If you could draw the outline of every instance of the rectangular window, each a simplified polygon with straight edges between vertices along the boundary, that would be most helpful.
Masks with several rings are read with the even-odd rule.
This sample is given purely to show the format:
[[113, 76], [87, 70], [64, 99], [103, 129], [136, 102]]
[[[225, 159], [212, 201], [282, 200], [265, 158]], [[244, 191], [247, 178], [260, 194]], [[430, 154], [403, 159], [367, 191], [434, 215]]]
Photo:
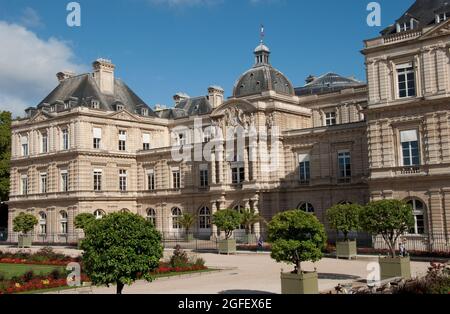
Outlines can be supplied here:
[[339, 176], [339, 180], [342, 182], [350, 182], [351, 178], [351, 156], [350, 152], [346, 151], [347, 152], [339, 152], [338, 155]]
[[120, 130], [119, 133], [119, 151], [125, 151], [126, 149], [126, 144], [127, 136], [126, 131]]
[[398, 66], [397, 65], [398, 84], [398, 88], [399, 98], [403, 98], [412, 97], [416, 96], [415, 77], [414, 69], [411, 63], [402, 65]]
[[27, 195], [28, 193], [28, 176], [26, 175], [22, 175], [21, 178], [21, 194], [23, 195]]
[[208, 165], [200, 165], [200, 186], [201, 188], [205, 188], [209, 186], [209, 178]]
[[181, 178], [180, 171], [178, 170], [172, 170], [173, 190], [174, 189], [180, 189], [181, 187]]
[[102, 130], [101, 128], [93, 128], [93, 148], [95, 149], [99, 149], [101, 148]]
[[102, 170], [97, 169], [99, 170], [94, 170], [93, 177], [94, 187], [94, 191], [101, 191], [102, 189]]
[[177, 144], [178, 146], [182, 146], [186, 145], [186, 135], [183, 133], [179, 133], [177, 136]]
[[232, 168], [232, 184], [237, 185], [242, 184], [245, 180], [245, 168], [242, 166], [236, 166]]
[[68, 172], [65, 170], [63, 171], [61, 171], [61, 192], [68, 192], [69, 190]]
[[310, 181], [310, 159], [309, 155], [308, 155], [303, 154], [298, 156], [299, 158], [299, 179], [300, 183], [305, 184], [309, 183]]
[[212, 134], [211, 127], [210, 127], [203, 129], [203, 142], [206, 143], [210, 142], [212, 137]]
[[336, 112], [329, 112], [325, 113], [325, 118], [326, 126], [333, 126], [337, 124], [336, 116]]
[[23, 158], [24, 157], [27, 157], [29, 154], [28, 137], [26, 136], [21, 136], [22, 153]]
[[46, 173], [42, 173], [41, 175], [40, 173], [40, 192], [43, 194], [47, 193], [47, 175]]
[[148, 188], [149, 191], [154, 191], [156, 188], [155, 175], [154, 170], [149, 170], [147, 174]]
[[127, 191], [127, 171], [122, 169], [120, 170], [119, 171], [119, 189], [122, 193], [123, 192]]
[[69, 148], [69, 133], [68, 129], [63, 129], [62, 132], [62, 149], [64, 150], [68, 150]]
[[48, 135], [45, 133], [43, 133], [41, 139], [41, 153], [47, 153], [48, 151]]
[[409, 130], [407, 131], [401, 131], [400, 136], [402, 151], [403, 166], [416, 166], [420, 165], [420, 154], [419, 147], [418, 134], [417, 130]]
[[146, 151], [150, 150], [150, 134], [143, 134], [143, 150]]

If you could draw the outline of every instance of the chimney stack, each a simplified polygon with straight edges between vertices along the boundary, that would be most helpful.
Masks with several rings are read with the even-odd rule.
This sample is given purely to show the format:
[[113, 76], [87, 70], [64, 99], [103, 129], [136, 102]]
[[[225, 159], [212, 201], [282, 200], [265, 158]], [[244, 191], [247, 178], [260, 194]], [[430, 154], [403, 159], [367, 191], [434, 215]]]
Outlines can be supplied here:
[[176, 106], [181, 102], [184, 100], [186, 100], [190, 98], [190, 96], [184, 93], [180, 93], [182, 92], [175, 94], [173, 97]]
[[210, 86], [208, 89], [208, 98], [210, 103], [214, 109], [218, 107], [223, 104], [224, 100], [224, 89], [218, 86]]
[[115, 66], [111, 60], [104, 59], [100, 58], [93, 62], [93, 76], [99, 88], [102, 93], [107, 94], [114, 95], [114, 74]]
[[56, 74], [58, 81], [61, 82], [67, 79], [75, 76], [76, 74], [74, 72], [70, 71], [63, 71]]

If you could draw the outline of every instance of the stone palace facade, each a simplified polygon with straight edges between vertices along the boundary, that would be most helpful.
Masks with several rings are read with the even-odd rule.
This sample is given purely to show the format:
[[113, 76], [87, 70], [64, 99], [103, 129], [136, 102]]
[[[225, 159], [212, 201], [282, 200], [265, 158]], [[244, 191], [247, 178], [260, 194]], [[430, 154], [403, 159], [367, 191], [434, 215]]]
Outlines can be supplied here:
[[[94, 62], [92, 72], [80, 75], [66, 72], [57, 74], [59, 85], [36, 107], [26, 109], [27, 117], [13, 122], [12, 139], [11, 194], [9, 204], [9, 232], [12, 233], [12, 219], [21, 212], [33, 213], [40, 220], [35, 231], [35, 241], [75, 241], [74, 217], [80, 213], [93, 213], [99, 218], [110, 212], [129, 211], [151, 219], [159, 230], [175, 237], [183, 232], [178, 220], [185, 211], [198, 215], [194, 232], [201, 238], [213, 237], [218, 234], [210, 216], [218, 210], [253, 208], [267, 219], [284, 210], [297, 209], [314, 213], [326, 226], [325, 211], [337, 203], [364, 203], [385, 198], [394, 198], [408, 201], [414, 210], [415, 224], [409, 235], [413, 238], [433, 239], [433, 234], [443, 234], [447, 242], [450, 236], [450, 65], [450, 7], [443, 1], [418, 1], [392, 26], [383, 31], [380, 37], [365, 41], [363, 52], [366, 58], [367, 84], [331, 73], [316, 77], [310, 76], [303, 87], [295, 88], [289, 80], [271, 65], [269, 48], [261, 42], [254, 52], [255, 64], [237, 80], [231, 97], [226, 99], [220, 86], [210, 86], [206, 96], [194, 97], [181, 93], [174, 96], [175, 107], [152, 109], [123, 82], [114, 76], [115, 65], [109, 60], [100, 59]], [[228, 159], [225, 142], [215, 136], [217, 128], [227, 138], [231, 126], [245, 129], [242, 153]], [[214, 146], [208, 160], [174, 161], [173, 148], [184, 152], [197, 145], [203, 148], [212, 142]], [[269, 131], [268, 136], [250, 140], [249, 128]], [[270, 130], [279, 129], [279, 141], [273, 141]], [[276, 167], [266, 167], [274, 158], [279, 161]], [[254, 231], [257, 235], [264, 227], [257, 224]], [[270, 158], [264, 158], [262, 151], [269, 152]]]

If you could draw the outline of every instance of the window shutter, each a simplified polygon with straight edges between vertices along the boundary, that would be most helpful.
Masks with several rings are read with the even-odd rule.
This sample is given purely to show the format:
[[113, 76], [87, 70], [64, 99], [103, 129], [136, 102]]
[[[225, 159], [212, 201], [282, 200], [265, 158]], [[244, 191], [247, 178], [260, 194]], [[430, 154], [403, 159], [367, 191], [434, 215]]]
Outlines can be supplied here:
[[28, 144], [28, 137], [26, 136], [22, 136], [21, 139], [21, 143], [22, 145], [27, 144]]
[[146, 144], [150, 144], [150, 134], [143, 134], [143, 143]]
[[410, 130], [406, 131], [402, 131], [401, 134], [401, 141], [402, 143], [407, 142], [411, 142], [418, 141], [418, 137], [417, 130]]
[[298, 157], [299, 163], [308, 162], [310, 161], [310, 157], [309, 154], [299, 154]]
[[93, 130], [93, 134], [94, 138], [96, 138], [101, 139], [102, 137], [102, 129], [100, 128], [94, 128]]

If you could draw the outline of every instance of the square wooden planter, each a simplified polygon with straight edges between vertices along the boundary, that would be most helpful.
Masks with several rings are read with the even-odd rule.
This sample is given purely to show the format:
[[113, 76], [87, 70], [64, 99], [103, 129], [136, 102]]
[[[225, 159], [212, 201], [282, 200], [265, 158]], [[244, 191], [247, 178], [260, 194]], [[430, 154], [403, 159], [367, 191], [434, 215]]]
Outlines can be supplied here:
[[185, 235], [185, 240], [186, 242], [190, 242], [194, 240], [194, 235], [191, 233], [189, 233]]
[[282, 294], [319, 294], [318, 277], [318, 272], [309, 272], [307, 273], [296, 274], [290, 273], [281, 273], [281, 286]]
[[381, 280], [384, 280], [397, 277], [401, 277], [405, 279], [411, 279], [411, 275], [410, 258], [408, 257], [397, 257], [393, 258], [389, 257], [380, 257], [379, 259], [381, 278]]
[[30, 248], [32, 245], [32, 236], [28, 235], [19, 235], [18, 240], [18, 247], [21, 248]]
[[336, 245], [336, 257], [339, 258], [343, 258], [348, 259], [357, 258], [357, 245], [356, 241], [346, 241], [342, 242], [337, 242]]
[[236, 240], [234, 239], [230, 239], [226, 240], [221, 240], [218, 242], [218, 246], [219, 254], [235, 254], [237, 250], [236, 247]]

